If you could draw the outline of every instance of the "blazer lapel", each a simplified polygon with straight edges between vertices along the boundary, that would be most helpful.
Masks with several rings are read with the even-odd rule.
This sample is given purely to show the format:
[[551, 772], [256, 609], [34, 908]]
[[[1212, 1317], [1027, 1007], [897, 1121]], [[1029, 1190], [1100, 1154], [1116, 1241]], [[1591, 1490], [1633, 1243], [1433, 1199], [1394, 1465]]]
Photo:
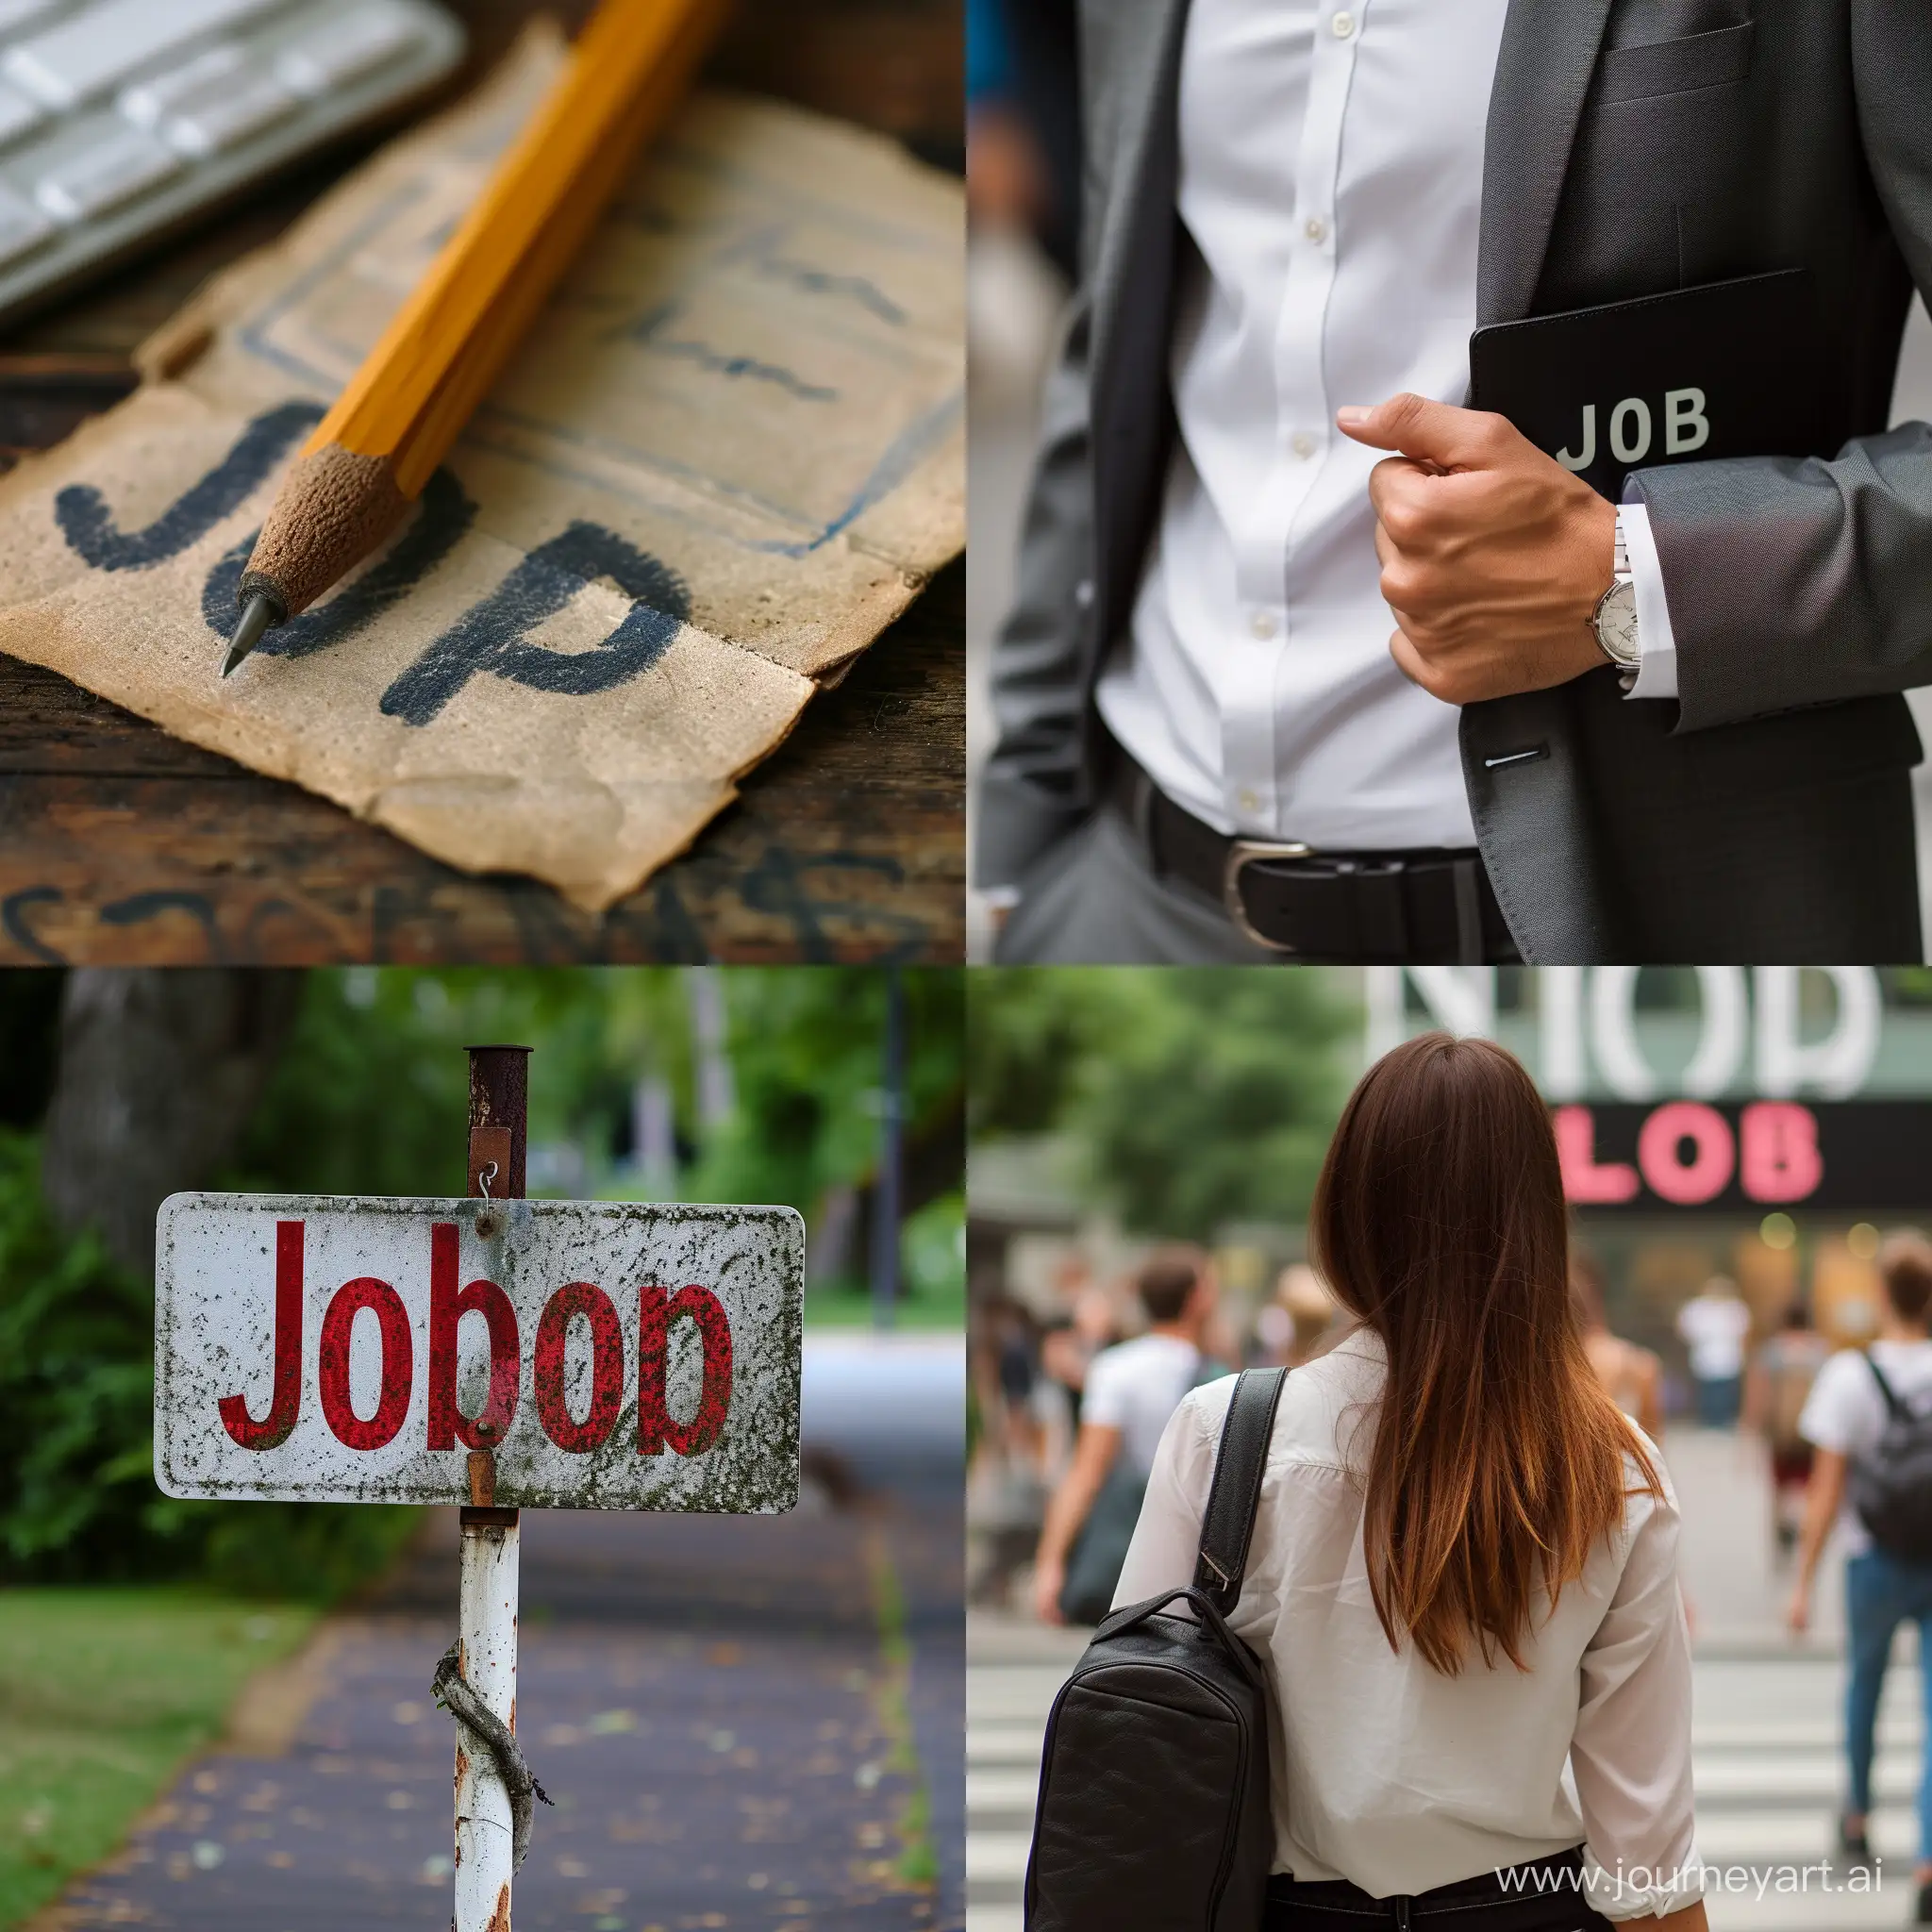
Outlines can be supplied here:
[[1144, 307], [1144, 290], [1132, 285], [1149, 228], [1171, 229], [1174, 219], [1176, 93], [1180, 45], [1190, 0], [1138, 0], [1138, 5], [1103, 0], [1083, 9], [1083, 58], [1097, 85], [1086, 110], [1109, 135], [1111, 191], [1107, 199], [1105, 226], [1096, 240], [1092, 283], [1097, 361], [1103, 362], [1123, 308], [1138, 299]]
[[1088, 0], [1082, 14], [1083, 59], [1089, 66], [1089, 125], [1108, 158], [1107, 221], [1093, 246], [1089, 405], [1093, 456], [1094, 599], [1087, 633], [1093, 662], [1125, 617], [1159, 503], [1171, 420], [1166, 373], [1175, 275], [1178, 67], [1190, 0]]
[[1478, 320], [1482, 325], [1526, 317], [1540, 279], [1582, 109], [1613, 3], [1609, 0], [1510, 0], [1491, 102], [1487, 126], [1479, 247]]

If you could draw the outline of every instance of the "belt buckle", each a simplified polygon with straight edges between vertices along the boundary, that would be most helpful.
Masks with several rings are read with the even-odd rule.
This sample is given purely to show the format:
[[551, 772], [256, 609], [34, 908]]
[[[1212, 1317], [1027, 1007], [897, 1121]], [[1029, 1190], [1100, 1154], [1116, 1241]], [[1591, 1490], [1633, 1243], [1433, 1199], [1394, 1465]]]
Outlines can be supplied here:
[[1241, 888], [1241, 874], [1251, 862], [1273, 859], [1297, 859], [1314, 857], [1314, 849], [1304, 843], [1281, 842], [1237, 839], [1231, 843], [1224, 861], [1222, 886], [1223, 907], [1239, 931], [1253, 942], [1276, 953], [1291, 954], [1296, 950], [1293, 946], [1274, 941], [1257, 931], [1249, 920]]

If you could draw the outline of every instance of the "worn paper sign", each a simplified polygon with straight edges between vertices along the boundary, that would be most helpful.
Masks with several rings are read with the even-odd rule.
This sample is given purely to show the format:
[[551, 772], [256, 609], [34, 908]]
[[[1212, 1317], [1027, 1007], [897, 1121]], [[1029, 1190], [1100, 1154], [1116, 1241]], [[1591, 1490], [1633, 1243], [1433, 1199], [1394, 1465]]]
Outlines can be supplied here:
[[496, 1505], [767, 1513], [791, 1508], [798, 1491], [804, 1224], [791, 1208], [550, 1202], [179, 1193], [163, 1204], [158, 1219], [155, 1437], [156, 1482], [172, 1496], [467, 1504], [472, 1451], [493, 1451]]
[[682, 849], [791, 727], [818, 683], [850, 661], [964, 543], [962, 214], [958, 186], [876, 138], [766, 101], [698, 96], [641, 165], [393, 542], [314, 608], [278, 630], [225, 682], [217, 675], [244, 558], [288, 462], [465, 210], [563, 56], [554, 29], [534, 28], [491, 82], [453, 111], [392, 144], [313, 208], [280, 242], [218, 276], [142, 353], [144, 386], [124, 404], [0, 481], [0, 648], [58, 671], [193, 741], [318, 791], [458, 867], [533, 874], [596, 911]]

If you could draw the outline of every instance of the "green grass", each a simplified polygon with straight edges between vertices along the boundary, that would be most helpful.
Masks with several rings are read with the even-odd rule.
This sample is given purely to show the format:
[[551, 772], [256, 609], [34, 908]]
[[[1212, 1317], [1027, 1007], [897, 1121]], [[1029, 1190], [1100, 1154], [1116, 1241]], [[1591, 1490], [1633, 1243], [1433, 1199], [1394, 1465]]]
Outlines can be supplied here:
[[315, 1608], [241, 1601], [179, 1588], [0, 1589], [0, 1928], [15, 1925], [57, 1894], [68, 1878], [111, 1853], [140, 1811], [158, 1797], [184, 1758], [220, 1734], [225, 1714], [248, 1674], [293, 1650], [320, 1614]]
[[[869, 1291], [862, 1283], [826, 1282], [808, 1288], [804, 1300], [804, 1319], [807, 1329], [872, 1327], [873, 1310]], [[930, 1291], [902, 1296], [895, 1306], [893, 1330], [909, 1333], [947, 1332], [963, 1335], [965, 1324], [965, 1299], [962, 1280], [958, 1293]]]
[[887, 1768], [908, 1782], [895, 1824], [900, 1843], [893, 1872], [903, 1884], [928, 1890], [938, 1882], [939, 1863], [931, 1834], [930, 1799], [916, 1749], [908, 1700], [911, 1646], [907, 1634], [904, 1592], [883, 1536], [875, 1533], [868, 1539], [867, 1551], [874, 1607], [883, 1668], [874, 1687], [875, 1717], [890, 1744]]

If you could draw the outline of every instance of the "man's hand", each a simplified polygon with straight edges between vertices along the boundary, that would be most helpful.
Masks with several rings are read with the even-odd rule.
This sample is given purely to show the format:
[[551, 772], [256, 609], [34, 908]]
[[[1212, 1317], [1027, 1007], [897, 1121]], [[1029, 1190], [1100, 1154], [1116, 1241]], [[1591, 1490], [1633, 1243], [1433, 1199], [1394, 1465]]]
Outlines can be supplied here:
[[1460, 408], [1404, 393], [1371, 408], [1343, 408], [1336, 418], [1342, 432], [1369, 446], [1402, 453], [1376, 465], [1371, 482], [1383, 594], [1400, 625], [1390, 650], [1406, 675], [1439, 699], [1456, 705], [1557, 685], [1606, 663], [1590, 621], [1614, 573], [1615, 507], [1532, 444], [1501, 416]]

